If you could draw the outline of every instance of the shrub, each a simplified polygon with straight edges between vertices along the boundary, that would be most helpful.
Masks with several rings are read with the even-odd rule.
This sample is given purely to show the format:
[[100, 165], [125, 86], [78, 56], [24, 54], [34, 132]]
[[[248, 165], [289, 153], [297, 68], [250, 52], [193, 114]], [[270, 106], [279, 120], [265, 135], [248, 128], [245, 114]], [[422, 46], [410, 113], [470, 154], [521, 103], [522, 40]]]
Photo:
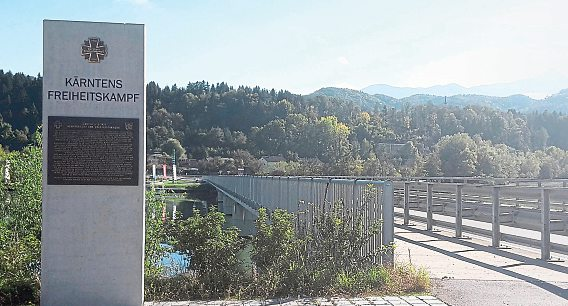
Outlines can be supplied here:
[[166, 253], [166, 249], [163, 245], [168, 239], [166, 232], [166, 228], [162, 219], [162, 214], [165, 207], [165, 203], [162, 198], [158, 197], [157, 196], [154, 190], [148, 190], [145, 195], [146, 199], [145, 236], [145, 246], [144, 269], [145, 278], [152, 278], [160, 276], [163, 272], [163, 267], [159, 264], [162, 258]]
[[[34, 146], [28, 146], [24, 150], [7, 153], [3, 153], [0, 157], [0, 214], [0, 305], [17, 305], [25, 303], [37, 303], [39, 299], [39, 290], [41, 219], [41, 177], [42, 159], [41, 148]], [[9, 171], [10, 180], [5, 180], [4, 176], [6, 167]]]
[[[344, 210], [343, 203], [339, 202], [332, 206], [331, 210], [325, 211], [314, 217], [313, 225], [306, 224], [309, 220], [304, 222], [302, 227], [306, 233], [308, 250], [307, 257], [308, 265], [311, 269], [312, 281], [311, 290], [316, 294], [320, 292], [324, 293], [329, 290], [330, 284], [334, 284], [338, 278], [346, 280], [356, 277], [360, 273], [372, 267], [375, 258], [380, 255], [378, 251], [365, 252], [365, 247], [375, 234], [379, 233], [379, 222], [369, 227], [368, 231], [364, 230], [362, 216], [356, 211], [352, 214], [348, 210]], [[306, 230], [307, 226], [311, 226], [311, 230]]]
[[384, 285], [389, 280], [384, 269], [374, 264], [381, 251], [364, 251], [374, 234], [378, 234], [380, 228], [378, 223], [370, 227], [368, 231], [364, 230], [362, 218], [352, 215], [343, 209], [342, 203], [336, 203], [333, 208], [316, 216], [311, 220], [306, 220], [278, 208], [269, 216], [265, 209], [260, 209], [256, 224], [258, 232], [253, 241], [253, 261], [257, 269], [256, 280], [257, 284], [254, 294], [264, 296], [299, 294], [315, 295], [319, 294], [364, 292]]
[[393, 251], [387, 247], [376, 251], [366, 251], [366, 247], [380, 228], [378, 223], [365, 230], [357, 212], [349, 213], [342, 208], [342, 203], [336, 203], [333, 208], [310, 220], [303, 220], [302, 213], [292, 214], [282, 210], [276, 210], [269, 214], [266, 209], [260, 209], [256, 223], [257, 233], [252, 240], [252, 251], [253, 273], [248, 273], [239, 257], [246, 243], [236, 228], [223, 229], [224, 215], [216, 210], [202, 216], [197, 210], [194, 216], [184, 221], [176, 220], [173, 224], [176, 242], [175, 249], [190, 256], [190, 268], [187, 273], [173, 277], [149, 279], [147, 283], [147, 297], [161, 300], [186, 299], [261, 297], [372, 293], [423, 292], [429, 290], [429, 278], [424, 270], [405, 265], [393, 267], [380, 265], [376, 260], [384, 251]]
[[390, 280], [387, 284], [389, 286], [385, 289], [390, 292], [397, 293], [420, 293], [429, 291], [431, 286], [428, 272], [423, 268], [418, 268], [410, 264], [401, 264], [394, 267], [389, 268]]
[[256, 223], [257, 233], [253, 240], [252, 260], [256, 268], [256, 277], [257, 286], [254, 286], [254, 294], [262, 296], [270, 296], [294, 293], [299, 291], [305, 287], [306, 276], [305, 261], [305, 241], [297, 238], [294, 226], [294, 215], [279, 209], [273, 212], [269, 217], [265, 208], [261, 208]]
[[213, 210], [203, 216], [198, 210], [194, 210], [193, 216], [185, 220], [176, 221], [173, 226], [176, 243], [175, 250], [189, 257], [190, 261], [189, 269], [200, 283], [197, 294], [203, 298], [213, 298], [230, 296], [239, 290], [241, 283], [246, 277], [242, 262], [238, 256], [245, 246], [245, 240], [239, 236], [239, 230], [234, 227], [223, 229], [225, 218], [223, 213]]

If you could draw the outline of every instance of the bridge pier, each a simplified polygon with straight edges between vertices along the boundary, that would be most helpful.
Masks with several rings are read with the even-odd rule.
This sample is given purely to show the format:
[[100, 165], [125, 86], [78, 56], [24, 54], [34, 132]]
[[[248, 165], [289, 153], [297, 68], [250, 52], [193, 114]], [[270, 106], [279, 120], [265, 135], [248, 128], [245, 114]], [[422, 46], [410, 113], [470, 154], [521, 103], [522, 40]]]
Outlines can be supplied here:
[[254, 215], [226, 194], [222, 192], [218, 192], [217, 198], [218, 208], [220, 212], [224, 213], [227, 218], [227, 226], [234, 226], [240, 229], [240, 234], [244, 236], [253, 235], [256, 231], [255, 224], [256, 216]]

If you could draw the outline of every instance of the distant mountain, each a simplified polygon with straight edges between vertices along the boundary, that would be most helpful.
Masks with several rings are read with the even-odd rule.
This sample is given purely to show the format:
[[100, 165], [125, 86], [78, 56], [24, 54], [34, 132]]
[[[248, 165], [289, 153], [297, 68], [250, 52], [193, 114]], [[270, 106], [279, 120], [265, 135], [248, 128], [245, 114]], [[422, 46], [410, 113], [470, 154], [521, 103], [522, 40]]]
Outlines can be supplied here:
[[363, 88], [362, 91], [371, 94], [382, 94], [394, 97], [399, 99], [418, 94], [445, 96], [466, 95], [470, 94], [500, 97], [507, 97], [522, 94], [533, 98], [540, 99], [545, 97], [564, 88], [568, 85], [568, 76], [560, 74], [549, 74], [549, 75], [527, 79], [506, 83], [501, 83], [482, 85], [467, 88], [457, 84], [438, 85], [430, 87], [400, 87], [381, 84], [376, 84]]
[[568, 89], [563, 89], [558, 93], [544, 99], [543, 102], [545, 105], [540, 107], [546, 109], [549, 111], [554, 111], [561, 112], [567, 114], [568, 112]]
[[[395, 98], [385, 93], [377, 94], [369, 94], [362, 91], [341, 88], [327, 87], [316, 91], [308, 96], [325, 96], [332, 97], [360, 104], [363, 109], [372, 110], [379, 104], [397, 108], [403, 105], [416, 105], [420, 104], [449, 105], [462, 107], [468, 105], [479, 105], [498, 109], [504, 111], [512, 109], [522, 112], [540, 111], [555, 111], [564, 113], [568, 113], [568, 89], [564, 89], [558, 93], [543, 99], [534, 99], [524, 95], [512, 95], [504, 97], [474, 94], [436, 95], [420, 93], [401, 98]], [[439, 92], [444, 92], [449, 93], [453, 90], [458, 90], [461, 86], [453, 84], [446, 86], [431, 87], [430, 89]]]
[[450, 96], [467, 93], [467, 88], [461, 86], [457, 84], [439, 85], [434, 86], [430, 87], [420, 87], [416, 88], [410, 87], [402, 87], [392, 86], [384, 84], [376, 84], [363, 88], [362, 91], [372, 95], [377, 94], [381, 94], [393, 97], [399, 99], [412, 96], [421, 94], [425, 95]]

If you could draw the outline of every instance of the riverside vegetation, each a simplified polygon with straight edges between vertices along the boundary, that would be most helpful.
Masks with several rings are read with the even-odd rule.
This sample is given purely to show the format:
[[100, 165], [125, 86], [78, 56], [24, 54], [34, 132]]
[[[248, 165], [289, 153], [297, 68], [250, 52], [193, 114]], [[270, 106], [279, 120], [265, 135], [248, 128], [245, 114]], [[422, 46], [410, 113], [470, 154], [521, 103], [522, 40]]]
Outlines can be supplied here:
[[[257, 223], [258, 234], [250, 240], [239, 236], [237, 228], [224, 228], [224, 215], [214, 210], [205, 215], [196, 212], [189, 219], [163, 221], [162, 214], [165, 204], [162, 198], [149, 190], [146, 195], [145, 295], [147, 300], [244, 297], [266, 297], [305, 294], [351, 294], [365, 292], [391, 293], [400, 292], [420, 292], [428, 290], [429, 279], [425, 271], [406, 265], [390, 267], [373, 264], [368, 256], [357, 255], [357, 251], [368, 238], [369, 233], [364, 233], [355, 226], [349, 226], [338, 211], [328, 213], [316, 220], [315, 227], [321, 229], [318, 235], [304, 231], [301, 223], [295, 222], [294, 215], [279, 210], [269, 214], [261, 209]], [[20, 151], [6, 152], [0, 149], [0, 170], [9, 165], [10, 179], [0, 178], [0, 305], [38, 304], [40, 288], [41, 216], [41, 173], [42, 155], [37, 132], [34, 143], [25, 147]], [[160, 260], [166, 253], [165, 243], [172, 245], [174, 249], [191, 257], [189, 270], [177, 276], [165, 276]], [[252, 243], [252, 261], [247, 265], [241, 254]]]
[[[41, 232], [41, 200], [42, 186], [41, 182], [42, 160], [41, 150], [38, 145], [31, 145], [20, 151], [15, 151], [8, 153], [0, 149], [0, 168], [1, 172], [0, 179], [0, 305], [18, 305], [26, 303], [39, 303], [39, 276], [40, 272]], [[9, 171], [9, 180], [6, 180], [4, 170], [8, 165]]]
[[[425, 292], [429, 290], [430, 282], [428, 274], [423, 270], [407, 264], [390, 266], [375, 263], [372, 258], [384, 252], [393, 252], [392, 246], [386, 247], [374, 253], [363, 254], [359, 251], [378, 230], [378, 226], [370, 232], [363, 232], [360, 221], [350, 225], [349, 218], [338, 209], [326, 213], [317, 218], [309, 227], [316, 230], [307, 230], [307, 223], [299, 221], [294, 214], [281, 210], [276, 210], [269, 215], [265, 209], [260, 209], [256, 224], [257, 234], [250, 239], [239, 236], [239, 231], [236, 227], [224, 228], [225, 217], [223, 213], [213, 210], [203, 216], [196, 211], [193, 216], [185, 220], [173, 221], [167, 226], [175, 249], [191, 258], [188, 270], [176, 276], [152, 275], [146, 279], [146, 299], [151, 300], [181, 300], [200, 299], [272, 297], [289, 296], [348, 295], [367, 293], [388, 294]], [[242, 258], [250, 256], [250, 261]]]

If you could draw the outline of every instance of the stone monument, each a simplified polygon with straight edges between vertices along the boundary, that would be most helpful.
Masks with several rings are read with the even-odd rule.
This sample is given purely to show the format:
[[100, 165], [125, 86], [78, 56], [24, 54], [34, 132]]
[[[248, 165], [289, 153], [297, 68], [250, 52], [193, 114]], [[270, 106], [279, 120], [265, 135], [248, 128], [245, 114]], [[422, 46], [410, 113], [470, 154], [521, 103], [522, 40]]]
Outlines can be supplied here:
[[143, 305], [145, 154], [145, 25], [109, 23], [44, 20], [43, 63], [43, 179], [41, 279], [41, 305]]

